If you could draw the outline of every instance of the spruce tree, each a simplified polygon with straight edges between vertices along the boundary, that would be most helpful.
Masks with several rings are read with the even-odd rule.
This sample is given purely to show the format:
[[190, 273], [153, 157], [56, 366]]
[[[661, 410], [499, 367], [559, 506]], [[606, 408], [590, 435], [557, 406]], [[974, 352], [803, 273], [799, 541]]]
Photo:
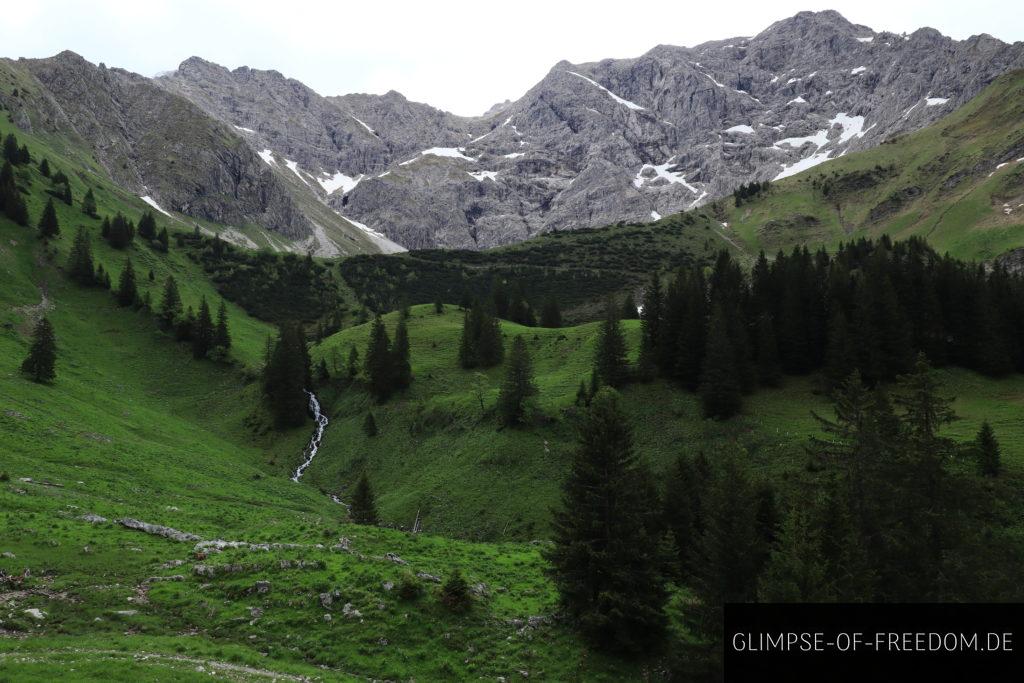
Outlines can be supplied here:
[[355, 379], [358, 373], [359, 352], [353, 344], [350, 349], [347, 359], [347, 373], [350, 379]]
[[148, 241], [153, 240], [156, 236], [156, 224], [154, 215], [151, 211], [147, 211], [141, 217], [138, 224], [138, 235]]
[[119, 278], [118, 288], [116, 294], [116, 299], [119, 305], [123, 307], [134, 306], [138, 300], [138, 295], [135, 274], [131, 259], [128, 258]]
[[702, 516], [702, 500], [707, 487], [710, 474], [706, 458], [701, 455], [697, 457], [680, 456], [677, 460], [674, 468], [670, 471], [665, 494], [663, 515], [666, 528], [672, 533], [676, 548], [678, 574], [685, 577], [692, 575], [696, 544], [703, 529]]
[[533, 373], [531, 360], [524, 340], [521, 335], [516, 335], [512, 345], [505, 377], [500, 389], [497, 404], [498, 413], [503, 423], [507, 426], [516, 426], [525, 423], [527, 411], [527, 403], [531, 397], [537, 394], [537, 388], [533, 381]]
[[43, 158], [39, 165], [39, 170], [41, 175], [47, 178], [49, 178], [51, 174], [49, 163], [47, 159]]
[[726, 419], [739, 412], [741, 405], [741, 396], [739, 379], [737, 373], [735, 354], [727, 329], [727, 320], [721, 306], [716, 305], [712, 315], [709, 327], [702, 380], [700, 391], [703, 413], [705, 417], [717, 419]]
[[470, 369], [476, 367], [478, 362], [476, 343], [479, 334], [478, 329], [479, 324], [477, 312], [477, 306], [473, 306], [469, 309], [465, 310], [463, 317], [463, 322], [458, 351], [458, 358], [460, 366], [465, 369]]
[[439, 315], [443, 314], [445, 309], [443, 302], [440, 297], [435, 300], [434, 306], [435, 314]]
[[9, 133], [4, 140], [3, 152], [3, 156], [6, 161], [13, 165], [16, 165], [20, 163], [20, 151], [18, 147], [17, 139], [13, 133]]
[[89, 217], [96, 218], [97, 208], [95, 197], [92, 189], [90, 187], [82, 199], [82, 212]]
[[392, 374], [392, 385], [395, 390], [405, 389], [411, 384], [412, 378], [410, 359], [410, 349], [406, 321], [403, 317], [399, 319], [391, 352], [392, 356], [391, 364]]
[[756, 354], [757, 376], [758, 382], [763, 386], [774, 387], [779, 385], [782, 374], [777, 342], [771, 317], [765, 313], [758, 317], [756, 331]]
[[610, 299], [606, 302], [604, 319], [598, 337], [594, 361], [594, 368], [597, 378], [601, 385], [617, 388], [625, 384], [629, 374], [626, 346], [614, 301]]
[[362, 432], [368, 437], [375, 437], [379, 433], [376, 421], [372, 411], [368, 411], [362, 425]]
[[310, 380], [309, 358], [305, 338], [299, 325], [295, 324], [286, 324], [281, 327], [278, 338], [274, 346], [264, 370], [263, 384], [269, 407], [279, 428], [287, 428], [301, 425], [306, 419], [309, 400], [305, 393]]
[[717, 633], [721, 624], [721, 606], [728, 602], [750, 602], [756, 598], [757, 580], [764, 557], [763, 542], [757, 528], [757, 499], [755, 490], [740, 460], [745, 453], [737, 447], [725, 451], [719, 458], [720, 467], [713, 477], [705, 498], [703, 509], [703, 531], [696, 547], [696, 560], [693, 564], [695, 588], [700, 599], [704, 618], [702, 625], [706, 632]]
[[365, 370], [369, 386], [370, 393], [380, 402], [385, 401], [395, 389], [394, 384], [393, 359], [390, 341], [382, 318], [378, 315], [372, 323], [365, 359]]
[[159, 250], [166, 253], [169, 248], [169, 236], [166, 228], [162, 228], [158, 234], [156, 240], [156, 244], [159, 245]]
[[663, 311], [663, 299], [659, 274], [655, 271], [652, 275], [650, 282], [643, 295], [642, 310], [640, 314], [641, 324], [641, 338], [639, 358], [639, 368], [642, 375], [648, 378], [653, 377], [657, 369], [658, 354], [661, 341], [660, 334]]
[[621, 311], [621, 320], [629, 320], [638, 319], [639, 316], [637, 306], [632, 292], [628, 292], [623, 299]]
[[543, 303], [541, 311], [540, 326], [546, 328], [560, 328], [562, 325], [562, 318], [559, 306], [557, 300], [553, 297], [548, 297]]
[[91, 240], [88, 233], [84, 227], [79, 227], [76, 233], [72, 247], [69, 253], [67, 267], [68, 275], [77, 283], [84, 286], [91, 286], [95, 281], [95, 273], [91, 249]]
[[215, 330], [208, 303], [206, 297], [202, 296], [200, 306], [192, 337], [192, 350], [194, 358], [199, 359], [205, 358], [213, 347], [215, 336]]
[[122, 214], [118, 213], [113, 220], [104, 223], [104, 236], [113, 248], [123, 249], [130, 245], [134, 237], [135, 229], [131, 222], [126, 219]]
[[376, 525], [378, 521], [374, 495], [365, 471], [361, 475], [354, 489], [349, 509], [350, 517], [354, 523], [368, 525]]
[[326, 384], [330, 379], [330, 372], [327, 363], [326, 358], [322, 357], [317, 367], [317, 383], [321, 385]]
[[857, 367], [857, 355], [852, 336], [849, 331], [846, 317], [841, 308], [837, 308], [829, 322], [824, 360], [824, 365], [822, 371], [826, 390], [833, 391], [843, 383]]
[[60, 233], [60, 228], [54, 205], [51, 198], [47, 203], [41, 216], [38, 225], [39, 234], [41, 238], [46, 239], [57, 237]]
[[462, 575], [460, 569], [456, 567], [442, 586], [440, 593], [440, 600], [445, 607], [454, 612], [462, 612], [467, 610], [472, 604], [472, 600], [468, 583]]
[[591, 642], [603, 648], [636, 653], [656, 647], [664, 633], [666, 592], [658, 540], [649, 526], [650, 501], [646, 499], [646, 475], [634, 451], [630, 428], [618, 405], [618, 394], [610, 388], [602, 388], [594, 397], [578, 431], [578, 445], [563, 490], [562, 507], [554, 513], [554, 545], [545, 555], [552, 565], [551, 574], [562, 604]]
[[492, 367], [501, 363], [504, 357], [504, 348], [499, 319], [483, 311], [479, 329], [479, 336], [476, 340], [476, 356], [480, 367]]
[[48, 383], [54, 380], [56, 376], [55, 368], [57, 351], [54, 330], [48, 319], [44, 316], [39, 319], [34, 328], [29, 354], [21, 366], [21, 371], [35, 382], [42, 383]]
[[230, 349], [232, 342], [228, 323], [227, 308], [224, 300], [222, 299], [219, 306], [218, 311], [216, 327], [214, 333], [212, 347], [226, 351]]
[[758, 585], [758, 597], [761, 602], [777, 603], [798, 602], [827, 602], [833, 598], [826, 563], [823, 557], [820, 532], [805, 509], [794, 507], [784, 521], [778, 542], [772, 550]]
[[173, 327], [182, 314], [182, 303], [175, 279], [169, 275], [166, 280], [158, 314], [162, 324], [167, 330]]
[[993, 477], [998, 476], [1001, 470], [1001, 456], [1000, 447], [991, 426], [988, 421], [984, 421], [976, 437], [973, 449], [979, 470], [984, 476]]

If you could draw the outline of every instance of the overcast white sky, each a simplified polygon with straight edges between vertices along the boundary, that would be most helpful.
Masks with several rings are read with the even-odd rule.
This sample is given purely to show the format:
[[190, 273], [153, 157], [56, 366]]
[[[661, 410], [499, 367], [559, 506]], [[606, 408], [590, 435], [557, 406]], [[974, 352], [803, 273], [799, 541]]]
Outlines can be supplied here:
[[657, 44], [692, 45], [708, 40], [754, 35], [774, 21], [806, 9], [837, 9], [849, 20], [879, 30], [902, 32], [929, 25], [957, 39], [984, 32], [1010, 42], [1024, 39], [1024, 15], [1017, 0], [862, 0], [838, 2], [774, 0], [751, 2], [698, 2], [691, 0], [598, 1], [554, 0], [443, 0], [412, 2], [354, 0], [349, 2], [198, 0], [94, 0], [90, 2], [26, 0], [6, 3], [0, 11], [0, 57], [43, 57], [70, 48], [93, 62], [122, 67], [148, 76], [174, 68], [191, 54], [234, 68], [241, 65], [276, 70], [300, 80], [323, 95], [396, 90], [411, 98], [463, 115], [478, 115], [496, 102], [518, 98], [561, 59], [577, 62], [638, 56]]

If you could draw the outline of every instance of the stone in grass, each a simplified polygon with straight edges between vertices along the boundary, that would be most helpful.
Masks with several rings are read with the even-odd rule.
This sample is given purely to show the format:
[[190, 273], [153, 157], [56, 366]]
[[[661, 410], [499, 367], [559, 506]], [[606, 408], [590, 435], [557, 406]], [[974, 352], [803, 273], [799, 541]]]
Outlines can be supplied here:
[[343, 615], [349, 618], [361, 618], [362, 616], [361, 612], [353, 607], [351, 603], [345, 603], [342, 610]]
[[256, 593], [261, 594], [270, 593], [271, 585], [270, 581], [257, 581], [254, 585], [254, 589]]
[[409, 563], [403, 559], [396, 554], [391, 552], [385, 553], [385, 559], [389, 560], [397, 564], [403, 565], [407, 565]]
[[44, 619], [46, 613], [41, 610], [37, 608], [30, 608], [23, 610], [23, 613], [27, 614], [35, 619], [40, 620]]

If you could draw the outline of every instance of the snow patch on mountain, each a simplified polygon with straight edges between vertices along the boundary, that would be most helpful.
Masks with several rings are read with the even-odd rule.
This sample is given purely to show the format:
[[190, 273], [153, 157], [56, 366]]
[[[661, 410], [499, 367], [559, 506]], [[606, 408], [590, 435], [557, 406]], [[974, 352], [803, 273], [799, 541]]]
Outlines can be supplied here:
[[161, 208], [157, 202], [153, 198], [149, 196], [142, 196], [141, 199], [146, 203], [161, 213], [169, 217], [174, 217], [170, 213]]
[[332, 176], [326, 173], [321, 177], [317, 177], [317, 182], [321, 185], [327, 194], [331, 194], [340, 188], [346, 194], [356, 187], [364, 177], [363, 173], [354, 178], [338, 171]]
[[634, 110], [644, 110], [644, 107], [620, 97], [595, 81], [581, 74], [571, 71], [566, 72], [578, 77], [590, 83], [603, 91], [613, 98], [616, 102]]

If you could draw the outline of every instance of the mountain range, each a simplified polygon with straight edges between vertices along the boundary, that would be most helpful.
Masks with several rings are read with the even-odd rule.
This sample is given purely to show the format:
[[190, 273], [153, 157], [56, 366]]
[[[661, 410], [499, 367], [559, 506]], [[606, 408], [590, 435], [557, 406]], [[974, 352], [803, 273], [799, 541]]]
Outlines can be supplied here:
[[834, 11], [803, 12], [774, 24], [755, 36], [713, 41], [692, 47], [658, 46], [640, 57], [583, 64], [559, 63], [519, 100], [498, 104], [481, 117], [459, 117], [407, 99], [400, 94], [325, 96], [277, 72], [242, 67], [232, 70], [195, 57], [152, 79], [90, 63], [68, 51], [49, 59], [2, 61], [0, 71], [17, 89], [4, 88], [0, 100], [19, 127], [75, 135], [85, 142], [116, 182], [168, 212], [239, 227], [224, 236], [244, 244], [330, 255], [440, 247], [478, 249], [518, 242], [543, 232], [652, 220], [707, 203], [748, 182], [781, 178], [928, 125], [970, 99], [1001, 73], [1024, 64], [1024, 47], [981, 34], [958, 42], [926, 27], [902, 36], [853, 24]]

